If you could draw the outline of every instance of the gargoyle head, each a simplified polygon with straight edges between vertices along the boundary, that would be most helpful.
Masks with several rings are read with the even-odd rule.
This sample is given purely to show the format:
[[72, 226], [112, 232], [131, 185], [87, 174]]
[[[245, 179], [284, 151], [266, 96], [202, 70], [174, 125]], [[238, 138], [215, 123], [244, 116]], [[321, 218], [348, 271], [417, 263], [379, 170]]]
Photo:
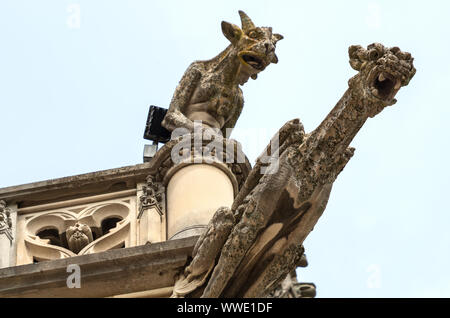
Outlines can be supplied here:
[[375, 43], [370, 45], [365, 49], [358, 45], [349, 47], [350, 64], [352, 68], [360, 72], [359, 74], [352, 79], [350, 85], [355, 84], [355, 81], [360, 81], [364, 95], [380, 103], [385, 106], [396, 104], [395, 96], [401, 87], [407, 85], [414, 75], [416, 71], [413, 65], [413, 59], [410, 53], [401, 51], [398, 47], [386, 48], [381, 44]]
[[280, 34], [272, 33], [272, 27], [256, 27], [249, 17], [242, 11], [239, 11], [240, 19], [241, 17], [242, 28], [230, 23], [223, 21], [221, 25], [223, 33], [237, 51], [237, 56], [242, 65], [241, 71], [246, 75], [255, 79], [257, 78], [257, 73], [262, 71], [271, 63], [277, 63], [278, 59], [275, 53], [276, 43], [284, 37]]
[[78, 222], [73, 226], [69, 227], [66, 232], [66, 236], [68, 244], [70, 250], [76, 253], [80, 252], [83, 248], [93, 241], [93, 237], [92, 232], [89, 226]]

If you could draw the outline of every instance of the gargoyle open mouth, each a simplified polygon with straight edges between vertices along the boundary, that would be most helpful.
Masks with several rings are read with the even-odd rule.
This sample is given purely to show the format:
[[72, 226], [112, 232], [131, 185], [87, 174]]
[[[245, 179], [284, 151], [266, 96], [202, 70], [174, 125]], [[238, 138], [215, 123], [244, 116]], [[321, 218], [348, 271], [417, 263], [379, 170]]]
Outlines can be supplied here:
[[401, 81], [388, 72], [377, 72], [375, 75], [370, 88], [371, 93], [376, 97], [383, 100], [388, 101], [392, 100], [395, 96], [401, 86]]
[[242, 61], [243, 63], [243, 64], [247, 65], [256, 70], [259, 71], [263, 70], [265, 66], [263, 59], [255, 54], [248, 52], [247, 52], [240, 54], [241, 63]]

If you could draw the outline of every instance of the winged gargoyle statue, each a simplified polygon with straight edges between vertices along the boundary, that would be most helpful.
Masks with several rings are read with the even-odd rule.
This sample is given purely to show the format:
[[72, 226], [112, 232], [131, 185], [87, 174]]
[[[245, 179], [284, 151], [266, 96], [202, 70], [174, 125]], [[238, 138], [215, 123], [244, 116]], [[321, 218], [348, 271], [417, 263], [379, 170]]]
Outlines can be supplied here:
[[279, 139], [278, 147], [268, 146], [262, 156], [272, 156], [278, 164], [266, 166], [264, 174], [261, 169], [268, 161], [258, 160], [236, 198], [231, 208], [219, 208], [195, 246], [192, 261], [177, 278], [172, 297], [266, 297], [292, 271], [296, 268], [303, 254], [302, 244], [315, 225], [325, 209], [334, 182], [353, 154], [354, 149], [348, 146], [368, 118], [376, 115], [386, 107], [397, 102], [394, 98], [401, 87], [407, 85], [415, 73], [412, 56], [396, 47], [391, 48], [375, 43], [366, 48], [352, 45], [349, 49], [350, 65], [359, 72], [348, 81], [349, 87], [337, 104], [317, 128], [309, 134], [305, 134], [303, 126], [297, 118], [283, 125], [275, 137]]

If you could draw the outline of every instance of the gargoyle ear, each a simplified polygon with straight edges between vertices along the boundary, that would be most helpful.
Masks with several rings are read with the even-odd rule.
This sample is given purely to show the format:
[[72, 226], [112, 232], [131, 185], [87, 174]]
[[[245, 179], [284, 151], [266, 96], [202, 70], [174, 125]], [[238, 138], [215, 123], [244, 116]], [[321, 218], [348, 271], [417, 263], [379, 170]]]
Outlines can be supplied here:
[[278, 63], [278, 58], [274, 53], [273, 59], [272, 57], [271, 63], [276, 64]]
[[222, 31], [225, 37], [233, 44], [235, 44], [241, 37], [243, 33], [243, 31], [237, 26], [233, 24], [223, 21], [222, 21], [221, 25]]
[[284, 38], [281, 34], [279, 34], [275, 33], [274, 35], [273, 33], [273, 39], [274, 43], [276, 43]]
[[362, 65], [364, 61], [363, 57], [365, 53], [365, 49], [359, 45], [354, 45], [350, 46], [348, 51], [349, 53], [349, 58], [350, 58], [349, 62], [352, 68], [358, 71], [360, 70]]

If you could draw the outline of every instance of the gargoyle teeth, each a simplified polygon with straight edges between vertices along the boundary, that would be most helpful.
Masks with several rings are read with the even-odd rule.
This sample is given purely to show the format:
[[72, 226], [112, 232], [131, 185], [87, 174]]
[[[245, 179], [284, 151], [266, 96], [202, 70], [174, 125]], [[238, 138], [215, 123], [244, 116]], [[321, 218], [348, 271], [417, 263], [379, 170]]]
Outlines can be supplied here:
[[382, 82], [385, 80], [386, 80], [386, 78], [383, 73], [380, 73], [380, 74], [378, 78], [379, 81]]
[[396, 90], [400, 89], [401, 85], [401, 81], [399, 80], [398, 79], [394, 88]]
[[380, 95], [379, 94], [378, 89], [374, 88], [372, 88], [371, 93], [376, 96]]
[[247, 54], [246, 54], [242, 56], [243, 61], [248, 65], [257, 70], [261, 70], [263, 68], [263, 64], [261, 60], [258, 58], [254, 56]]

